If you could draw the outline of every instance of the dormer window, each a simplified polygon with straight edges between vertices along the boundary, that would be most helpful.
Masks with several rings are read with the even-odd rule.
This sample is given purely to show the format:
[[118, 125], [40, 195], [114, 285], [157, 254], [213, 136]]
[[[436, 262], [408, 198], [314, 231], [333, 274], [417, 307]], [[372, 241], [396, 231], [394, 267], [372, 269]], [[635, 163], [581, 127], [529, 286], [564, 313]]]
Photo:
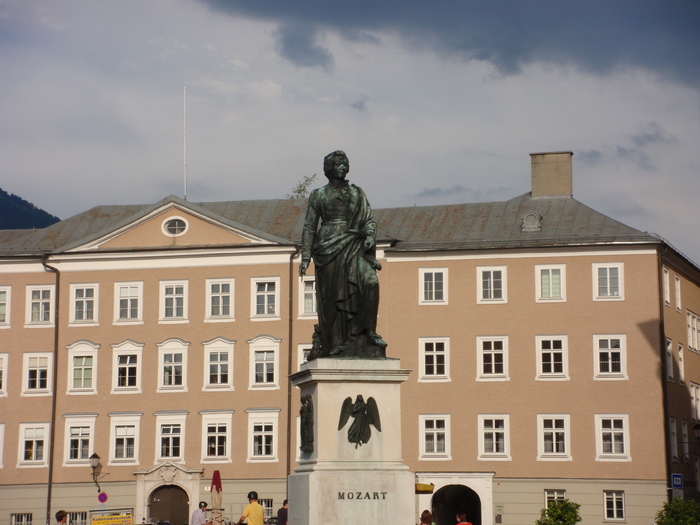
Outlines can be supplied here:
[[163, 233], [168, 236], [175, 237], [183, 235], [187, 231], [188, 227], [188, 223], [182, 218], [178, 217], [172, 217], [163, 222], [162, 228]]

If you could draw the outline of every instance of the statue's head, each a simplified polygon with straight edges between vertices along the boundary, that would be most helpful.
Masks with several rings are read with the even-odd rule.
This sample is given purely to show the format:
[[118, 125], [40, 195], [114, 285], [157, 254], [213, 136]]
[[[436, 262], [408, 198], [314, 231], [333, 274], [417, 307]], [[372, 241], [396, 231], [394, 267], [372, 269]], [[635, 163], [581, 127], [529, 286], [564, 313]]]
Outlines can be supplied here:
[[343, 150], [337, 150], [333, 152], [328, 154], [324, 159], [324, 173], [327, 178], [330, 178], [335, 162], [337, 157], [340, 157], [343, 161], [347, 169], [347, 172], [349, 172], [349, 161], [347, 156]]

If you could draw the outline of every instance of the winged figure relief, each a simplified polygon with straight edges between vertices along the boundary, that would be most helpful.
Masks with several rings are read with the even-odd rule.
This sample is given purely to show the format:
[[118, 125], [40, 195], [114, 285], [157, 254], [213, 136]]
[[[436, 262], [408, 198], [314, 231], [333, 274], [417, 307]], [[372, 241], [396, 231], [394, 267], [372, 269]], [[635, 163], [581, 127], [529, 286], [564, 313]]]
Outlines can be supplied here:
[[381, 423], [378, 408], [375, 400], [372, 396], [365, 402], [362, 395], [358, 395], [354, 403], [349, 396], [344, 401], [341, 409], [338, 430], [343, 429], [351, 416], [354, 419], [348, 431], [348, 441], [355, 444], [356, 449], [360, 445], [368, 442], [371, 436], [371, 430], [370, 425], [374, 426], [378, 431], [381, 431]]

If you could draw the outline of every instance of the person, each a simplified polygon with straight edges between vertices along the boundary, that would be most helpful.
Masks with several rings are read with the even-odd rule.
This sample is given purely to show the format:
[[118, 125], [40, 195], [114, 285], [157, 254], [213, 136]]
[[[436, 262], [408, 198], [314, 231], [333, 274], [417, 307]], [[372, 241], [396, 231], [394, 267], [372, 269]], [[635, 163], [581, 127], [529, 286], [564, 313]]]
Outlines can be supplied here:
[[205, 512], [208, 505], [205, 501], [200, 501], [197, 509], [193, 513], [191, 518], [190, 525], [205, 525], [212, 523], [208, 520], [206, 518]]
[[300, 276], [304, 276], [313, 257], [317, 290], [317, 307], [320, 330], [321, 356], [370, 357], [383, 357], [387, 344], [376, 332], [376, 327], [379, 299], [379, 285], [376, 272], [382, 268], [376, 257], [376, 223], [373, 219], [368, 199], [362, 189], [348, 182], [346, 176], [349, 171], [349, 160], [343, 151], [337, 150], [324, 157], [324, 173], [328, 179], [328, 184], [311, 192], [302, 234], [302, 255], [299, 270]]
[[288, 525], [288, 501], [289, 500], [285, 499], [281, 508], [277, 512], [277, 520], [278, 525]]
[[56, 512], [55, 516], [57, 525], [62, 525], [66, 524], [68, 515], [66, 511], [64, 510], [60, 510]]
[[241, 517], [237, 523], [242, 524], [247, 517], [248, 525], [264, 525], [264, 509], [258, 502], [258, 494], [254, 491], [250, 491], [247, 496], [249, 503], [245, 508]]
[[421, 513], [420, 520], [420, 525], [434, 525], [434, 522], [433, 517], [430, 511], [426, 509]]
[[469, 525], [473, 525], [469, 522], [467, 522], [466, 514], [463, 512], [458, 512], [456, 518], [458, 524]]

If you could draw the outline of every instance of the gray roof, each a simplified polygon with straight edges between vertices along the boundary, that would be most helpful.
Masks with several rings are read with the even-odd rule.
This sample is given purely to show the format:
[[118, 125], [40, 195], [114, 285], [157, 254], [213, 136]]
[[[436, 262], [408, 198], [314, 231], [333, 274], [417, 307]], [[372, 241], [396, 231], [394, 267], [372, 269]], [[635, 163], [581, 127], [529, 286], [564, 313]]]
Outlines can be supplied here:
[[[570, 197], [531, 197], [529, 193], [503, 202], [457, 204], [421, 207], [373, 209], [380, 239], [392, 241], [391, 251], [433, 251], [610, 244], [659, 244], [659, 237], [632, 228], [601, 214]], [[304, 199], [287, 199], [193, 203], [171, 196], [155, 204], [98, 206], [41, 230], [0, 230], [0, 254], [15, 254], [59, 253], [97, 239], [146, 215], [171, 202], [226, 225], [239, 229], [273, 244], [295, 244], [300, 242], [306, 204]], [[523, 231], [523, 217], [529, 212], [540, 218], [538, 231]]]

